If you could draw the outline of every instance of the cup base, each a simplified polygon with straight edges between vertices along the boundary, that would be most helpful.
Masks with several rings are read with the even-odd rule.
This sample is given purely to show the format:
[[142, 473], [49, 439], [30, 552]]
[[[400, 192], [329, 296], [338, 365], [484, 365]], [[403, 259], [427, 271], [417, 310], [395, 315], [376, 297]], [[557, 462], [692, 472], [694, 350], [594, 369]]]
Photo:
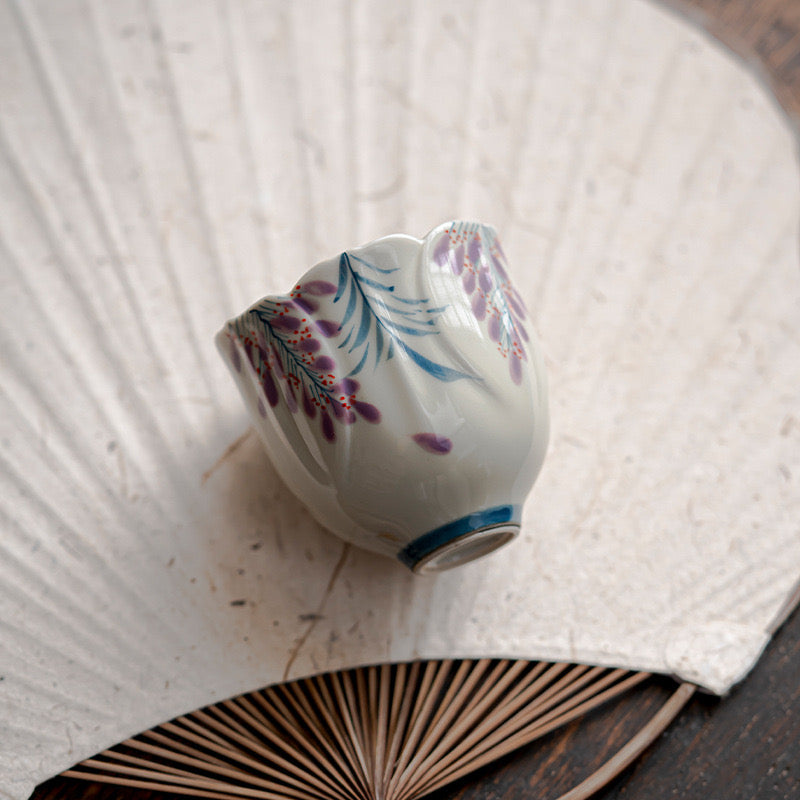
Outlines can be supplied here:
[[417, 574], [429, 574], [457, 567], [482, 557], [505, 545], [518, 535], [520, 528], [520, 507], [508, 505], [493, 508], [474, 513], [438, 528], [417, 538], [398, 555], [399, 559]]

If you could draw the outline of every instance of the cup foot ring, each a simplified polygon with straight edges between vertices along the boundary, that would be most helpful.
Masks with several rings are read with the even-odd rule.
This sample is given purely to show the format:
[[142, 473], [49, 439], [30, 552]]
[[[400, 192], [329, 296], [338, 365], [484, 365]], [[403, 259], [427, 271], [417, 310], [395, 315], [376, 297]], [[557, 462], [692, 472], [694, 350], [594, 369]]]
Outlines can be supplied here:
[[471, 514], [440, 527], [417, 538], [398, 555], [399, 559], [417, 574], [432, 574], [462, 565], [482, 557], [505, 545], [518, 535], [520, 528], [520, 508], [511, 505], [496, 507]]

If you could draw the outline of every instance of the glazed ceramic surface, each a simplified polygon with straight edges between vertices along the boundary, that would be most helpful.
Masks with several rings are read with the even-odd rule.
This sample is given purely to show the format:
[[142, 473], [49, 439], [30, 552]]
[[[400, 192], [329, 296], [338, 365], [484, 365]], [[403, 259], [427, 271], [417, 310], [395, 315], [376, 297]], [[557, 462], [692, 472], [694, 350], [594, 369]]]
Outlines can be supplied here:
[[416, 571], [446, 569], [475, 559], [510, 541], [519, 530], [522, 505], [542, 465], [548, 438], [547, 394], [543, 360], [529, 330], [525, 304], [511, 282], [503, 249], [493, 228], [476, 223], [453, 221], [437, 227], [422, 240], [403, 235], [387, 236], [316, 265], [286, 295], [266, 297], [226, 325], [216, 339], [279, 473], [320, 523], [351, 543], [396, 557]]
[[[282, 680], [358, 665], [423, 658], [512, 658], [583, 662], [668, 673], [723, 693], [752, 667], [800, 573], [800, 291], [796, 141], [772, 100], [739, 63], [683, 21], [642, 0], [414, 0], [401, 4], [332, 0], [148, 0], [0, 0], [0, 697], [0, 797], [21, 800], [43, 779], [137, 732], [211, 702]], [[274, 472], [213, 341], [218, 328], [258, 298], [293, 288], [301, 271], [356, 244], [398, 231], [419, 233], [453, 218], [493, 221], [544, 351], [549, 385], [551, 433], [545, 464], [528, 498], [518, 539], [487, 558], [421, 579], [397, 561], [351, 545], [322, 529]], [[337, 439], [387, 428], [390, 404], [366, 392], [374, 354], [359, 372], [359, 399], [381, 411], [381, 423], [332, 421]], [[431, 359], [434, 336], [403, 339]], [[510, 362], [496, 353], [498, 374], [510, 375]], [[437, 363], [465, 371], [444, 352]], [[307, 425], [320, 437], [320, 411]], [[412, 362], [407, 374], [429, 380]]]

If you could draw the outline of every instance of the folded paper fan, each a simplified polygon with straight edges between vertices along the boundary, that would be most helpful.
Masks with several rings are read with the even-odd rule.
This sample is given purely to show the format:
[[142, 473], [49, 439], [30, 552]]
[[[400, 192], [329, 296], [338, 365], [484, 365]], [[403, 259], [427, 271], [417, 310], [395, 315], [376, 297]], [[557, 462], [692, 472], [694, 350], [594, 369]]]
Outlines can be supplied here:
[[[4, 0], [0, 6], [0, 256], [2, 267], [0, 470], [0, 795], [24, 799], [38, 782], [166, 720], [279, 682], [367, 665], [430, 659], [519, 659], [666, 673], [722, 694], [752, 668], [800, 575], [800, 277], [796, 247], [800, 199], [793, 137], [770, 99], [739, 65], [679, 20], [640, 0], [483, 3], [251, 3]], [[551, 448], [516, 542], [488, 558], [434, 578], [413, 576], [401, 564], [352, 548], [323, 531], [284, 487], [259, 446], [212, 341], [222, 322], [264, 294], [285, 291], [304, 269], [351, 246], [394, 232], [420, 234], [454, 217], [485, 220], [496, 226], [548, 360], [552, 414]]]

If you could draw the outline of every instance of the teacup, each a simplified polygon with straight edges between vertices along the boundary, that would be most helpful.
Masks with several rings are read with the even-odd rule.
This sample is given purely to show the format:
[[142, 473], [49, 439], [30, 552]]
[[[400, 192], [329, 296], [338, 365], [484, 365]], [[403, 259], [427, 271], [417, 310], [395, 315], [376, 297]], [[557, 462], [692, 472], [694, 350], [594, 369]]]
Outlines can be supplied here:
[[519, 532], [522, 506], [541, 468], [547, 446], [549, 424], [545, 370], [539, 348], [527, 327], [527, 311], [510, 279], [504, 254], [493, 227], [455, 220], [435, 228], [422, 240], [406, 235], [389, 235], [314, 266], [287, 295], [266, 297], [225, 325], [216, 342], [232, 373], [276, 469], [321, 525], [357, 546], [398, 558], [417, 573], [440, 571], [472, 561], [511, 541]]

